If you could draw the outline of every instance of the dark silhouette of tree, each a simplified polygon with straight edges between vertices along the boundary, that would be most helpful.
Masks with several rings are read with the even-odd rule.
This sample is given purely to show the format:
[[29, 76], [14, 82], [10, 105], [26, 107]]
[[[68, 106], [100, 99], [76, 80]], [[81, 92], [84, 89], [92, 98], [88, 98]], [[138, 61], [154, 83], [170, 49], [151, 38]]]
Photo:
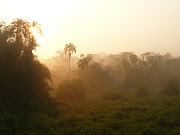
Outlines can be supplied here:
[[162, 65], [163, 61], [163, 56], [162, 55], [151, 52], [145, 52], [147, 53], [143, 53], [140, 57], [142, 61], [143, 59], [144, 63], [145, 61], [147, 66], [151, 72], [157, 70], [158, 70], [159, 66]]
[[93, 55], [91, 54], [89, 54], [85, 57], [86, 56], [81, 54], [80, 57], [79, 61], [77, 63], [78, 67], [83, 71], [85, 67], [89, 66], [88, 65], [91, 61], [93, 57]]
[[66, 55], [68, 52], [69, 58], [69, 70], [68, 81], [70, 78], [70, 65], [71, 55], [75, 52], [76, 54], [76, 46], [72, 43], [68, 43], [70, 44], [66, 44], [64, 50]]
[[125, 70], [129, 71], [131, 69], [136, 67], [139, 63], [139, 59], [137, 55], [135, 54], [133, 53], [135, 52], [125, 52], [120, 54], [121, 62], [122, 65]]
[[36, 27], [37, 31], [42, 35], [42, 29], [41, 31], [40, 26], [35, 20], [31, 25], [28, 21], [21, 19], [14, 19], [13, 22], [8, 25], [4, 23], [0, 23], [0, 72], [1, 76], [0, 81], [0, 99], [1, 99], [0, 103], [6, 106], [18, 103], [22, 103], [30, 98], [38, 96], [44, 96], [49, 94], [50, 87], [49, 86], [48, 81], [51, 81], [51, 76], [48, 68], [44, 65], [40, 63], [37, 57], [33, 54], [33, 50], [35, 50], [38, 45], [36, 41], [36, 37], [32, 34], [31, 28]]

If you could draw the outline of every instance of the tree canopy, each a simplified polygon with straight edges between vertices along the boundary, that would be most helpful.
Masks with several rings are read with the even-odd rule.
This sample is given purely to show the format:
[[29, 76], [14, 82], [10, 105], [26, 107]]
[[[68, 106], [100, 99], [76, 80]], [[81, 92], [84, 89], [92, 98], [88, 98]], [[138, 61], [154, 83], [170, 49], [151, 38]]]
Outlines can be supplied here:
[[39, 24], [35, 20], [31, 25], [27, 20], [15, 18], [8, 26], [5, 22], [0, 22], [0, 72], [1, 76], [0, 81], [0, 88], [1, 104], [11, 104], [19, 101], [20, 103], [22, 99], [29, 99], [26, 97], [31, 97], [43, 95], [47, 95], [50, 89], [48, 81], [51, 81], [51, 77], [49, 69], [45, 65], [41, 64], [37, 57], [33, 54], [33, 50], [35, 50], [38, 45], [36, 41], [36, 37], [35, 37], [30, 29], [36, 27], [41, 35], [42, 31]]

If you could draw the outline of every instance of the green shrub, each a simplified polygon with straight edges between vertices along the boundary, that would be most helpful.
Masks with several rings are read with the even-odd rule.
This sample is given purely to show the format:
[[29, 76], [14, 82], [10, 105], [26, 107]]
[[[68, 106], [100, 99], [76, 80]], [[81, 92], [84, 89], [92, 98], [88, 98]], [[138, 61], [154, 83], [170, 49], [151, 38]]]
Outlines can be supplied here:
[[136, 96], [141, 97], [147, 97], [148, 95], [148, 89], [146, 88], [140, 88], [139, 90], [138, 88], [135, 94]]
[[56, 91], [57, 97], [59, 99], [71, 100], [78, 99], [84, 99], [86, 97], [86, 93], [85, 89], [83, 85], [83, 82], [79, 79], [73, 79], [75, 80], [64, 81], [59, 84]]
[[176, 79], [172, 78], [173, 79], [168, 80], [167, 84], [162, 88], [162, 93], [166, 94], [164, 95], [174, 96], [179, 94], [178, 88], [178, 84]]
[[105, 91], [101, 96], [103, 99], [108, 100], [113, 100], [111, 101], [118, 100], [125, 99], [125, 97], [123, 93], [119, 91], [115, 90], [107, 90], [109, 91]]

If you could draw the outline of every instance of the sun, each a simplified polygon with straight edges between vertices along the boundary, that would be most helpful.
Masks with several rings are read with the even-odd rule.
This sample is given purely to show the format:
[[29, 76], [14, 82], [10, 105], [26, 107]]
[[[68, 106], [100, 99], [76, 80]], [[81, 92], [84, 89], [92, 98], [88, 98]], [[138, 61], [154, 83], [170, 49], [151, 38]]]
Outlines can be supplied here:
[[41, 42], [42, 44], [43, 37], [39, 32], [37, 28], [36, 27], [32, 27], [31, 26], [30, 31], [36, 39], [37, 43], [41, 45], [42, 45]]

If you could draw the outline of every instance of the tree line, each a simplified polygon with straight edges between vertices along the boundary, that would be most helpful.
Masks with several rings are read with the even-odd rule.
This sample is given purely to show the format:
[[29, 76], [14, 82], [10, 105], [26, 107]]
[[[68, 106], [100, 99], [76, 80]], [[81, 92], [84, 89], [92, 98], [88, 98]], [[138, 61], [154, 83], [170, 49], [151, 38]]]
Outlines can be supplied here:
[[[87, 89], [92, 89], [89, 91], [98, 91], [106, 89], [127, 89], [137, 88], [142, 89], [146, 88], [150, 89], [159, 88], [157, 89], [165, 88], [167, 84], [173, 85], [169, 87], [178, 87], [180, 80], [180, 70], [179, 72], [180, 64], [180, 57], [173, 57], [169, 52], [163, 55], [158, 53], [152, 52], [148, 52], [138, 55], [133, 52], [125, 52], [117, 54], [107, 54], [103, 53], [97, 54], [86, 54], [88, 55], [81, 54], [79, 58], [74, 55], [74, 61], [72, 74], [71, 79], [81, 79], [84, 83]], [[60, 55], [52, 58], [57, 61], [62, 59], [67, 60], [65, 54], [64, 56], [62, 51]], [[170, 92], [172, 95], [176, 95], [178, 92], [178, 88], [175, 88], [174, 93]], [[56, 77], [58, 78], [57, 76], [61, 77], [60, 70], [59, 73], [56, 69]], [[51, 68], [53, 80], [57, 81], [54, 77], [53, 68]], [[55, 62], [57, 67], [59, 64]], [[60, 63], [61, 67], [64, 63]], [[170, 89], [172, 88], [167, 88]]]

